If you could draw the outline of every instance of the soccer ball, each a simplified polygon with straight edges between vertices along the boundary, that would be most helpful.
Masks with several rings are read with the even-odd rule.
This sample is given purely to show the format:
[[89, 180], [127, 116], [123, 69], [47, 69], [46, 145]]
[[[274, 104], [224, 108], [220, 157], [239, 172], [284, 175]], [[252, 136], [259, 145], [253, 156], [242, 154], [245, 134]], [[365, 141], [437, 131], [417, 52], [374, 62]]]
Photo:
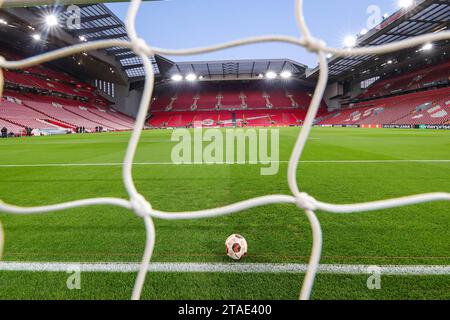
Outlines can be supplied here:
[[231, 259], [235, 260], [239, 260], [246, 256], [247, 254], [247, 242], [244, 237], [238, 234], [233, 234], [226, 239], [225, 243], [226, 249], [226, 253]]

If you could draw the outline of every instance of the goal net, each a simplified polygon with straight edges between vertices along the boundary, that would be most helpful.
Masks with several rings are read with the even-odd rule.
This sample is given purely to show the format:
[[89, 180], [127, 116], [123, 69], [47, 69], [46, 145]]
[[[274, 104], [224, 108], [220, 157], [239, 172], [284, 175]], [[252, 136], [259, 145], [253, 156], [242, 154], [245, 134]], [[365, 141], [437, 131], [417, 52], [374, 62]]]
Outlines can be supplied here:
[[[123, 182], [128, 194], [128, 199], [114, 198], [95, 198], [35, 207], [20, 207], [0, 201], [0, 212], [21, 215], [36, 214], [89, 206], [104, 205], [119, 206], [132, 211], [143, 220], [146, 230], [146, 243], [140, 268], [133, 288], [132, 299], [139, 299], [143, 288], [154, 246], [156, 234], [153, 219], [163, 219], [168, 220], [209, 218], [233, 214], [252, 208], [280, 203], [286, 203], [296, 206], [305, 213], [311, 225], [313, 241], [310, 259], [300, 293], [300, 299], [305, 300], [310, 298], [322, 251], [322, 234], [320, 224], [315, 212], [319, 210], [339, 214], [364, 212], [434, 201], [450, 201], [450, 193], [431, 193], [373, 202], [342, 205], [321, 202], [299, 188], [297, 178], [298, 164], [317, 114], [328, 80], [327, 54], [342, 57], [375, 54], [384, 54], [424, 44], [428, 42], [450, 39], [450, 31], [444, 31], [415, 37], [385, 45], [344, 49], [328, 47], [322, 40], [318, 39], [310, 32], [303, 15], [303, 0], [296, 0], [295, 15], [301, 37], [274, 35], [255, 37], [199, 48], [175, 50], [153, 47], [140, 38], [135, 27], [136, 16], [142, 0], [131, 0], [125, 24], [129, 40], [102, 40], [82, 43], [18, 61], [8, 61], [0, 56], [0, 94], [4, 84], [1, 69], [16, 69], [29, 67], [60, 58], [87, 51], [115, 47], [125, 47], [131, 49], [143, 61], [146, 77], [143, 93], [133, 132], [129, 141], [123, 163]], [[227, 48], [269, 42], [282, 42], [304, 47], [317, 55], [320, 68], [318, 80], [307, 115], [291, 155], [288, 167], [288, 183], [291, 195], [269, 195], [240, 202], [222, 207], [190, 212], [166, 212], [152, 207], [151, 200], [140, 194], [134, 183], [132, 175], [132, 164], [151, 101], [155, 81], [152, 65], [148, 58], [156, 54], [179, 56], [185, 56], [222, 50]], [[37, 0], [33, 1], [0, 1], [0, 4], [10, 5], [20, 3], [30, 5], [47, 3], [52, 1]], [[3, 246], [2, 233], [0, 229], [0, 254]], [[82, 3], [87, 1], [78, 0], [70, 3]]]

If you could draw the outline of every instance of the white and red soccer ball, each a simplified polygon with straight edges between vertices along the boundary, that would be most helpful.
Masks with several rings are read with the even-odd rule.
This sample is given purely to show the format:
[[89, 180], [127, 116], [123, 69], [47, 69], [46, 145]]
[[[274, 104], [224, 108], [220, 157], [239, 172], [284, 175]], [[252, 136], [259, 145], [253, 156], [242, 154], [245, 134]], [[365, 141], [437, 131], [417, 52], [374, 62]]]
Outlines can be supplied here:
[[225, 242], [226, 249], [226, 253], [231, 259], [235, 260], [239, 260], [243, 258], [247, 255], [247, 249], [248, 247], [247, 242], [244, 237], [238, 234], [233, 234], [228, 237]]

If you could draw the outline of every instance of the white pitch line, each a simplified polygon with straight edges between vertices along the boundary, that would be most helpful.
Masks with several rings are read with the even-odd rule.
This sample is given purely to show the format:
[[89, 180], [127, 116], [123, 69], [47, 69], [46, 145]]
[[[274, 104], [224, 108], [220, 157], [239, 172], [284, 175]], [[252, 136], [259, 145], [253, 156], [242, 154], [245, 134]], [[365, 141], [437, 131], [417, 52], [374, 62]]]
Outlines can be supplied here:
[[[151, 263], [149, 267], [149, 272], [153, 272], [172, 273], [176, 272], [183, 273], [305, 273], [307, 268], [307, 264], [282, 264], [260, 263]], [[137, 272], [139, 269], [139, 263], [85, 263], [21, 262], [0, 262], [0, 271], [17, 271], [40, 272], [66, 272], [76, 270], [83, 272], [97, 272], [128, 273]], [[450, 265], [386, 265], [378, 266], [381, 274], [388, 275], [450, 275]], [[319, 273], [332, 274], [366, 274], [373, 273], [372, 266], [366, 265], [328, 264], [324, 264], [319, 266]]]
[[[383, 163], [389, 164], [400, 163], [450, 163], [450, 160], [301, 160], [299, 164], [326, 164], [330, 163], [335, 164], [360, 164]], [[103, 166], [108, 167], [123, 166], [123, 163], [52, 163], [48, 164], [0, 164], [0, 168], [29, 167], [92, 167]], [[137, 162], [132, 165], [145, 166], [171, 165], [176, 166], [183, 165], [187, 166], [192, 165], [267, 165], [271, 163], [288, 163], [288, 160], [283, 160], [281, 161], [272, 161], [265, 163], [261, 162], [255, 163], [219, 163], [201, 162], [197, 162], [178, 164], [171, 162]]]

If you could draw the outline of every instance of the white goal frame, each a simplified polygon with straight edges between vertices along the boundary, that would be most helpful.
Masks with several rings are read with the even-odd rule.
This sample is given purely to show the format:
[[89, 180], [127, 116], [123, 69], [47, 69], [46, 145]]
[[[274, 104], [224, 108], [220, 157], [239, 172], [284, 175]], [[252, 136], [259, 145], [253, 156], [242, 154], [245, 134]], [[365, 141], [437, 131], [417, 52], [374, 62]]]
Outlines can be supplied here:
[[[373, 202], [342, 205], [321, 202], [299, 188], [297, 178], [298, 164], [317, 114], [328, 80], [328, 72], [327, 53], [342, 57], [357, 55], [383, 54], [421, 45], [429, 42], [450, 39], [450, 31], [446, 31], [414, 37], [409, 39], [385, 45], [344, 49], [328, 47], [323, 41], [314, 37], [306, 24], [303, 14], [303, 0], [296, 0], [295, 14], [298, 27], [301, 33], [301, 37], [274, 35], [258, 36], [200, 48], [175, 50], [153, 47], [139, 37], [135, 28], [136, 17], [142, 0], [131, 0], [125, 24], [130, 41], [118, 40], [105, 40], [83, 43], [63, 48], [19, 61], [7, 61], [0, 56], [0, 96], [4, 83], [1, 69], [14, 69], [30, 67], [49, 61], [81, 52], [112, 47], [126, 47], [133, 50], [143, 61], [146, 77], [144, 90], [134, 128], [128, 145], [123, 163], [123, 182], [130, 199], [112, 198], [94, 198], [36, 207], [20, 207], [0, 201], [0, 212], [21, 215], [44, 213], [88, 206], [101, 205], [109, 205], [122, 207], [131, 210], [144, 221], [146, 232], [146, 243], [142, 260], [132, 293], [132, 299], [140, 299], [155, 242], [155, 230], [153, 219], [163, 219], [168, 220], [209, 218], [232, 214], [252, 208], [280, 203], [292, 204], [304, 211], [311, 225], [313, 241], [311, 255], [300, 294], [300, 300], [306, 300], [310, 298], [322, 251], [322, 233], [320, 224], [315, 211], [320, 210], [338, 214], [364, 212], [434, 201], [450, 201], [450, 193], [430, 193]], [[136, 189], [132, 175], [132, 164], [149, 108], [155, 81], [153, 70], [149, 57], [155, 54], [185, 56], [211, 52], [233, 47], [268, 42], [279, 42], [288, 43], [304, 47], [318, 56], [320, 69], [318, 82], [304, 123], [292, 153], [288, 167], [288, 184], [292, 195], [270, 195], [244, 201], [218, 208], [189, 212], [166, 212], [152, 208], [151, 203]], [[0, 235], [0, 253], [3, 245]]]

